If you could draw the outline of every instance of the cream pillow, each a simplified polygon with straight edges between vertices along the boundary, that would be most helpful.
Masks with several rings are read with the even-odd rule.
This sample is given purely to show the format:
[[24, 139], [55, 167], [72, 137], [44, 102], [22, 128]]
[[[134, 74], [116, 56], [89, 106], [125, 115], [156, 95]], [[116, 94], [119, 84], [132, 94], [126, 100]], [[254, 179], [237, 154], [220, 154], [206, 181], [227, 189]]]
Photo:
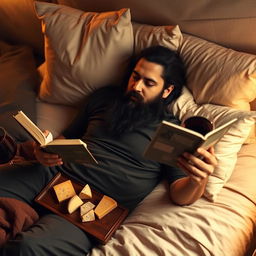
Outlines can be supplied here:
[[39, 2], [35, 2], [35, 9], [38, 16], [42, 21], [42, 30], [44, 34], [45, 44], [45, 72], [41, 86], [39, 95], [40, 99], [48, 102], [69, 105], [79, 105], [86, 97], [89, 94], [96, 89], [119, 81], [126, 67], [123, 63], [126, 63], [133, 51], [133, 34], [130, 13], [130, 9], [122, 9], [118, 11], [98, 13], [92, 12], [85, 12], [62, 5]]
[[189, 117], [197, 115], [205, 117], [212, 121], [216, 127], [221, 125], [236, 117], [238, 118], [238, 120], [215, 146], [215, 154], [218, 161], [218, 164], [213, 173], [209, 178], [205, 193], [204, 195], [211, 201], [215, 201], [219, 192], [230, 177], [237, 161], [237, 154], [250, 133], [250, 130], [254, 127], [256, 118], [256, 111], [245, 111], [232, 109], [228, 107], [210, 104], [206, 104], [200, 105], [196, 104], [190, 91], [185, 86], [182, 94], [170, 107], [170, 109], [182, 122]]
[[182, 42], [183, 37], [178, 25], [172, 26], [155, 26], [133, 22], [132, 25], [133, 25], [134, 41], [134, 53], [137, 54], [143, 49], [151, 46], [160, 45], [164, 46], [176, 51], [178, 49]]
[[199, 104], [209, 103], [222, 105], [244, 110], [250, 110], [250, 104], [256, 97], [256, 56], [254, 55], [232, 50], [193, 36], [184, 34], [183, 42], [179, 50], [181, 56], [187, 68], [187, 87], [191, 90], [195, 100]]

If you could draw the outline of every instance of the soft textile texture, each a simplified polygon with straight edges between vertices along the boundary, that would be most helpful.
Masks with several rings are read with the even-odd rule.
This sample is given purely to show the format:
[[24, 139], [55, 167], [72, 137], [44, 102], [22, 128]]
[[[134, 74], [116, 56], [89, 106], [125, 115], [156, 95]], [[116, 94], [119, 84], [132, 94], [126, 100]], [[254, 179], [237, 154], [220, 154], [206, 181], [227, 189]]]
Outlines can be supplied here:
[[189, 117], [197, 115], [205, 117], [212, 121], [216, 128], [234, 118], [238, 118], [238, 120], [215, 146], [215, 154], [218, 161], [218, 164], [213, 173], [210, 177], [206, 187], [205, 196], [212, 201], [215, 201], [219, 192], [231, 175], [237, 160], [237, 154], [245, 141], [254, 127], [256, 116], [256, 111], [243, 111], [233, 109], [226, 107], [210, 104], [205, 104], [199, 105], [195, 103], [192, 95], [186, 87], [184, 87], [182, 95], [170, 106], [170, 109], [182, 122]]
[[35, 210], [33, 209], [27, 204], [18, 200], [12, 198], [8, 198], [0, 197], [0, 246], [4, 244], [7, 240], [15, 237], [18, 232], [24, 231], [37, 221], [39, 217]]
[[[33, 4], [34, 0], [16, 0], [12, 1], [6, 0], [0, 0], [0, 37], [2, 40], [16, 44], [28, 45], [41, 54], [43, 53], [43, 36], [40, 29], [40, 22], [37, 18], [34, 12]], [[45, 0], [43, 1], [49, 1]]]
[[[245, 254], [249, 245], [253, 238], [253, 229], [256, 217], [256, 208], [253, 201], [247, 199], [256, 196], [255, 180], [251, 178], [256, 176], [255, 167], [256, 163], [255, 144], [243, 145], [239, 154], [238, 163], [229, 182], [224, 187], [215, 203], [210, 202], [204, 198], [200, 199], [192, 205], [182, 207], [172, 204], [168, 197], [168, 188], [165, 183], [161, 183], [135, 210], [125, 221], [106, 245], [93, 249], [90, 256], [134, 255], [165, 256], [185, 256], [183, 255], [195, 256], [224, 255], [240, 256]], [[241, 182], [238, 176], [243, 176], [243, 182]], [[245, 171], [241, 175], [241, 167]]]
[[256, 97], [256, 56], [251, 54], [235, 51], [190, 35], [184, 35], [183, 43], [180, 49], [180, 54], [183, 59], [187, 69], [187, 86], [193, 93], [196, 103], [200, 104], [207, 103], [217, 104], [232, 107], [243, 110], [250, 110], [250, 104]]
[[38, 84], [38, 75], [32, 51], [29, 47], [23, 46], [12, 46], [0, 41], [0, 126], [4, 127], [12, 137], [19, 141], [24, 141], [30, 138], [30, 136], [26, 132], [15, 120], [12, 115], [17, 113], [18, 110], [22, 110], [29, 116], [31, 120], [36, 121], [35, 103], [36, 91]]
[[180, 30], [178, 25], [174, 26], [155, 26], [133, 22], [132, 25], [133, 25], [134, 41], [134, 53], [137, 54], [143, 49], [151, 46], [160, 45], [167, 47], [173, 50], [178, 50], [178, 49], [182, 42], [182, 34]]
[[[224, 187], [232, 190], [246, 197], [254, 203], [256, 208], [256, 188], [255, 184], [256, 170], [255, 165], [256, 167], [256, 160], [255, 156], [256, 152], [256, 145], [255, 143], [253, 144], [243, 145], [241, 149], [238, 153], [238, 159], [234, 170], [230, 178], [226, 184], [225, 183]], [[256, 218], [253, 220], [256, 221]]]
[[71, 122], [78, 112], [78, 108], [75, 108], [71, 106], [62, 105], [58, 104], [52, 104], [39, 100], [38, 99], [36, 103], [37, 117], [37, 123], [38, 127], [42, 130], [50, 130], [54, 138], [61, 134], [68, 126]]
[[100, 13], [86, 12], [60, 5], [36, 2], [35, 7], [38, 16], [42, 21], [42, 28], [45, 38], [45, 45], [46, 71], [41, 85], [40, 94], [40, 99], [53, 103], [69, 105], [79, 105], [92, 91], [103, 86], [120, 81], [121, 77], [127, 65], [124, 65], [131, 56], [133, 49], [133, 39], [131, 19], [129, 9], [122, 9], [118, 11]]

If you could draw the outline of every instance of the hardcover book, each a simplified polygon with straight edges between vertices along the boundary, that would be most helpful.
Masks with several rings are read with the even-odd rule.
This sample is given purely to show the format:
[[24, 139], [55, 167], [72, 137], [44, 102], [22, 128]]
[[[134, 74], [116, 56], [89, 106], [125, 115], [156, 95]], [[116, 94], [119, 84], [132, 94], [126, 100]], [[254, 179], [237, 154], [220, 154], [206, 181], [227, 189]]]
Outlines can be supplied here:
[[13, 116], [18, 122], [34, 139], [41, 147], [46, 152], [58, 154], [64, 161], [68, 162], [87, 163], [97, 163], [97, 161], [91, 153], [87, 147], [87, 144], [79, 139], [53, 139], [51, 133], [46, 136], [22, 111], [18, 111], [18, 113]]

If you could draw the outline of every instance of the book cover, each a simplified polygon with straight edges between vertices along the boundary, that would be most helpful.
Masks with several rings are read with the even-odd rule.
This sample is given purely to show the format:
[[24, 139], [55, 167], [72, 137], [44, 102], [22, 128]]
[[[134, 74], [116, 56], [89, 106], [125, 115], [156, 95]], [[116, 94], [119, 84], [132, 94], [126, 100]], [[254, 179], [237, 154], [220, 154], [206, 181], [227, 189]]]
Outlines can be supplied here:
[[205, 135], [199, 133], [176, 124], [171, 123], [167, 121], [162, 121], [162, 122], [157, 129], [150, 143], [147, 147], [144, 153], [144, 157], [150, 160], [176, 167], [177, 158], [185, 152], [194, 153], [198, 147], [202, 147], [207, 149], [217, 143], [227, 132], [233, 124], [237, 119], [237, 117], [211, 131]]
[[58, 154], [63, 160], [68, 162], [87, 163], [97, 163], [97, 161], [91, 153], [87, 147], [86, 143], [79, 139], [53, 139], [51, 133], [46, 136], [25, 114], [21, 111], [17, 111], [19, 112], [13, 116], [17, 121], [34, 139], [41, 147], [46, 152]]

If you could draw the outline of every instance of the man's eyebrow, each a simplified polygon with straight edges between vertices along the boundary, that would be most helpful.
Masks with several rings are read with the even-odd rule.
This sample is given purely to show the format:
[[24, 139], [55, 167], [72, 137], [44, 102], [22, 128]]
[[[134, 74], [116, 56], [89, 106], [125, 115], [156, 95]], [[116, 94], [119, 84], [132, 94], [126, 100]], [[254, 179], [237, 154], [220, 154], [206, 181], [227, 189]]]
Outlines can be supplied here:
[[[157, 83], [154, 79], [146, 77], [143, 77], [143, 79], [144, 79], [151, 82], [156, 83]], [[133, 70], [133, 74], [134, 73], [139, 76], [141, 77], [140, 73], [135, 70]]]
[[140, 76], [140, 74], [135, 70], [134, 69], [132, 73], [136, 73], [135, 74]]

